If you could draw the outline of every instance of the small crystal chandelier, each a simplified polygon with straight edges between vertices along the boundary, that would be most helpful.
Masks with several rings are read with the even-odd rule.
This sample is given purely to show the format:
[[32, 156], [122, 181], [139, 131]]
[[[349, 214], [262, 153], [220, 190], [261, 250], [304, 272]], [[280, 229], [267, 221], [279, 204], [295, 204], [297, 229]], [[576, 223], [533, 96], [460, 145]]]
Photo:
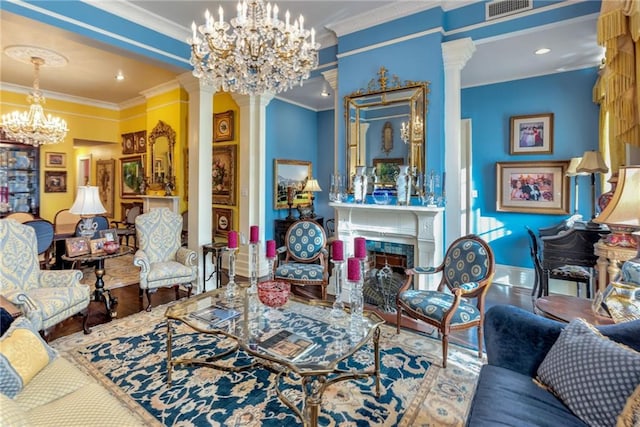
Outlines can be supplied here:
[[423, 120], [419, 117], [415, 117], [412, 124], [410, 121], [402, 122], [401, 125], [401, 140], [406, 144], [408, 144], [412, 133], [414, 140], [420, 140], [423, 130]]
[[67, 125], [65, 121], [58, 117], [53, 117], [51, 114], [45, 115], [42, 105], [45, 103], [45, 98], [40, 90], [39, 83], [39, 68], [45, 63], [45, 59], [35, 56], [31, 56], [30, 61], [34, 66], [34, 78], [33, 89], [28, 96], [27, 100], [30, 104], [29, 110], [21, 112], [17, 111], [2, 116], [2, 127], [7, 137], [17, 141], [35, 146], [46, 144], [54, 144], [62, 142], [68, 131]]
[[193, 75], [218, 90], [249, 95], [257, 95], [267, 92], [278, 93], [302, 84], [318, 64], [318, 52], [320, 44], [315, 42], [315, 29], [308, 30], [304, 28], [304, 19], [302, 15], [291, 24], [289, 11], [286, 12], [284, 22], [278, 19], [278, 5], [265, 4], [263, 0], [243, 0], [237, 4], [237, 16], [226, 23], [223, 16], [223, 8], [219, 7], [217, 22], [207, 9], [205, 16], [205, 24], [198, 26], [192, 22], [192, 36], [188, 41], [191, 45], [191, 63], [194, 68]]

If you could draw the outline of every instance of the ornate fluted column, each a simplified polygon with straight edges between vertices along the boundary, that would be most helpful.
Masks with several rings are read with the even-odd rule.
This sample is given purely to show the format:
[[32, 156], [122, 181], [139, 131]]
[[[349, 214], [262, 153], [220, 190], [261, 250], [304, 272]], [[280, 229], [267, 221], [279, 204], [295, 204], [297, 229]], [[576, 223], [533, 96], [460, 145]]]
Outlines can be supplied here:
[[338, 136], [338, 132], [340, 120], [338, 115], [340, 110], [339, 108], [338, 85], [338, 69], [332, 69], [325, 71], [321, 72], [321, 73], [330, 86], [333, 91], [334, 95], [334, 164], [333, 171], [335, 172], [340, 170], [338, 154], [340, 149], [339, 145]]
[[[189, 201], [188, 218], [189, 228], [188, 247], [198, 253], [199, 260], [202, 259], [202, 245], [211, 243], [212, 235], [211, 229], [212, 221], [212, 180], [211, 173], [199, 173], [203, 171], [211, 171], [212, 162], [213, 120], [213, 97], [215, 92], [212, 87], [203, 84], [189, 72], [177, 77], [182, 87], [189, 93], [188, 124], [188, 153], [189, 175], [188, 197]], [[198, 293], [203, 290], [202, 272], [198, 273], [196, 289]], [[210, 258], [208, 258], [207, 271], [213, 271]], [[203, 264], [199, 261], [198, 263], [199, 268]]]
[[475, 46], [471, 38], [466, 38], [442, 43], [442, 51], [444, 67], [445, 93], [445, 107], [444, 111], [445, 129], [445, 170], [450, 171], [447, 175], [445, 189], [447, 195], [445, 247], [462, 234], [463, 229], [461, 216], [462, 204], [459, 196], [461, 186], [464, 182], [461, 161], [461, 86], [460, 72], [475, 50]]
[[[240, 136], [238, 148], [239, 152], [238, 158], [242, 165], [238, 170], [239, 200], [238, 206], [239, 220], [236, 229], [243, 232], [248, 236], [250, 225], [260, 225], [260, 241], [265, 242], [264, 235], [265, 227], [269, 226], [264, 221], [266, 213], [266, 188], [265, 184], [266, 168], [266, 107], [275, 95], [269, 93], [257, 96], [231, 94], [240, 109], [239, 120], [239, 130]], [[250, 268], [247, 247], [242, 246], [237, 257], [236, 272], [241, 276], [250, 277]], [[268, 271], [268, 264], [264, 256], [260, 256], [259, 271], [258, 278], [266, 275]], [[261, 244], [260, 253], [264, 251]]]

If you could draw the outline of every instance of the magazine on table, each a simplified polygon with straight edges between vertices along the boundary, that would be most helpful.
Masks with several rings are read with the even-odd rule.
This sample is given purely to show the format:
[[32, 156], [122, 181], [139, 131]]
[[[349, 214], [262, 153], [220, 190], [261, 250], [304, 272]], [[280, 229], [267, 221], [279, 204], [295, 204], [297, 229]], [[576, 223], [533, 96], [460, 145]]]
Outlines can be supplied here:
[[235, 310], [223, 308], [215, 306], [210, 306], [191, 313], [190, 316], [194, 318], [208, 323], [214, 326], [221, 323], [239, 316], [240, 312]]
[[295, 360], [306, 354], [318, 346], [311, 340], [288, 330], [282, 330], [264, 340], [259, 342], [259, 347], [272, 354], [292, 360]]

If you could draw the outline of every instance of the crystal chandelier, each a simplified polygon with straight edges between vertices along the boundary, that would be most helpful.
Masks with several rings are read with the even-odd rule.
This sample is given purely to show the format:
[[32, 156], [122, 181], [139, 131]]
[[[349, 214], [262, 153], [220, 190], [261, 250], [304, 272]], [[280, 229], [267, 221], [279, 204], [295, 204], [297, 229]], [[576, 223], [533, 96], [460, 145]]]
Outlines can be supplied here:
[[308, 30], [304, 28], [304, 19], [302, 15], [291, 24], [289, 11], [286, 12], [284, 22], [278, 19], [278, 5], [265, 4], [263, 0], [243, 0], [237, 4], [237, 16], [226, 23], [224, 19], [222, 6], [218, 10], [219, 19], [215, 20], [207, 9], [205, 16], [205, 24], [198, 26], [192, 22], [192, 36], [188, 41], [191, 45], [191, 63], [194, 68], [193, 75], [218, 90], [249, 95], [256, 95], [268, 92], [278, 93], [302, 84], [318, 63], [318, 52], [320, 44], [315, 42], [315, 29]]
[[27, 100], [30, 104], [29, 110], [21, 112], [17, 111], [2, 116], [2, 126], [5, 133], [8, 138], [24, 143], [36, 146], [47, 144], [54, 144], [62, 142], [68, 131], [66, 122], [62, 118], [50, 116], [52, 114], [45, 115], [42, 105], [45, 103], [45, 98], [39, 88], [39, 69], [46, 61], [42, 58], [34, 56], [30, 58], [30, 62], [34, 64], [34, 78], [33, 89], [28, 96]]
[[423, 120], [419, 117], [415, 117], [412, 124], [410, 121], [402, 122], [401, 125], [401, 140], [408, 145], [412, 132], [414, 140], [420, 140], [423, 130]]

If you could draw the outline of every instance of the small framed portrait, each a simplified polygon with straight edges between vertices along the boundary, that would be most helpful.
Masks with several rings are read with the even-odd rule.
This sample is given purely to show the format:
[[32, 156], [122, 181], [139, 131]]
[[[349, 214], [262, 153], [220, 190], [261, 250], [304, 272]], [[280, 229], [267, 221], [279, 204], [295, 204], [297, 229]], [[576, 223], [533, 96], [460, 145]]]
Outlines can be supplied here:
[[97, 238], [99, 239], [94, 239], [90, 240], [90, 252], [92, 255], [103, 254], [104, 252], [104, 244], [106, 240], [105, 238]]
[[65, 240], [65, 244], [66, 248], [67, 256], [72, 257], [88, 254], [91, 252], [89, 241], [89, 239], [85, 237], [77, 237], [73, 238], [69, 238]]
[[135, 152], [136, 145], [135, 138], [135, 133], [126, 133], [128, 134], [123, 134], [121, 135], [122, 139], [122, 154], [126, 155], [129, 154], [134, 154]]
[[146, 144], [147, 138], [146, 132], [144, 129], [143, 131], [139, 131], [134, 133], [135, 147], [134, 151], [136, 152], [134, 153], [146, 153], [147, 143]]
[[215, 235], [217, 236], [226, 237], [233, 228], [233, 211], [230, 209], [226, 209], [214, 208], [215, 228]]
[[214, 114], [213, 127], [214, 142], [232, 141], [234, 138], [234, 110], [229, 110], [222, 113]]
[[100, 236], [106, 240], [104, 241], [111, 241], [118, 242], [118, 238], [117, 231], [116, 229], [108, 229], [104, 230], [100, 230]]
[[67, 171], [44, 171], [45, 179], [45, 187], [44, 191], [47, 193], [66, 192], [67, 190]]
[[553, 135], [554, 117], [553, 113], [538, 114], [519, 116], [512, 116], [510, 119], [510, 155], [531, 154], [553, 154]]
[[66, 168], [66, 153], [56, 152], [45, 152], [45, 167], [60, 168]]

